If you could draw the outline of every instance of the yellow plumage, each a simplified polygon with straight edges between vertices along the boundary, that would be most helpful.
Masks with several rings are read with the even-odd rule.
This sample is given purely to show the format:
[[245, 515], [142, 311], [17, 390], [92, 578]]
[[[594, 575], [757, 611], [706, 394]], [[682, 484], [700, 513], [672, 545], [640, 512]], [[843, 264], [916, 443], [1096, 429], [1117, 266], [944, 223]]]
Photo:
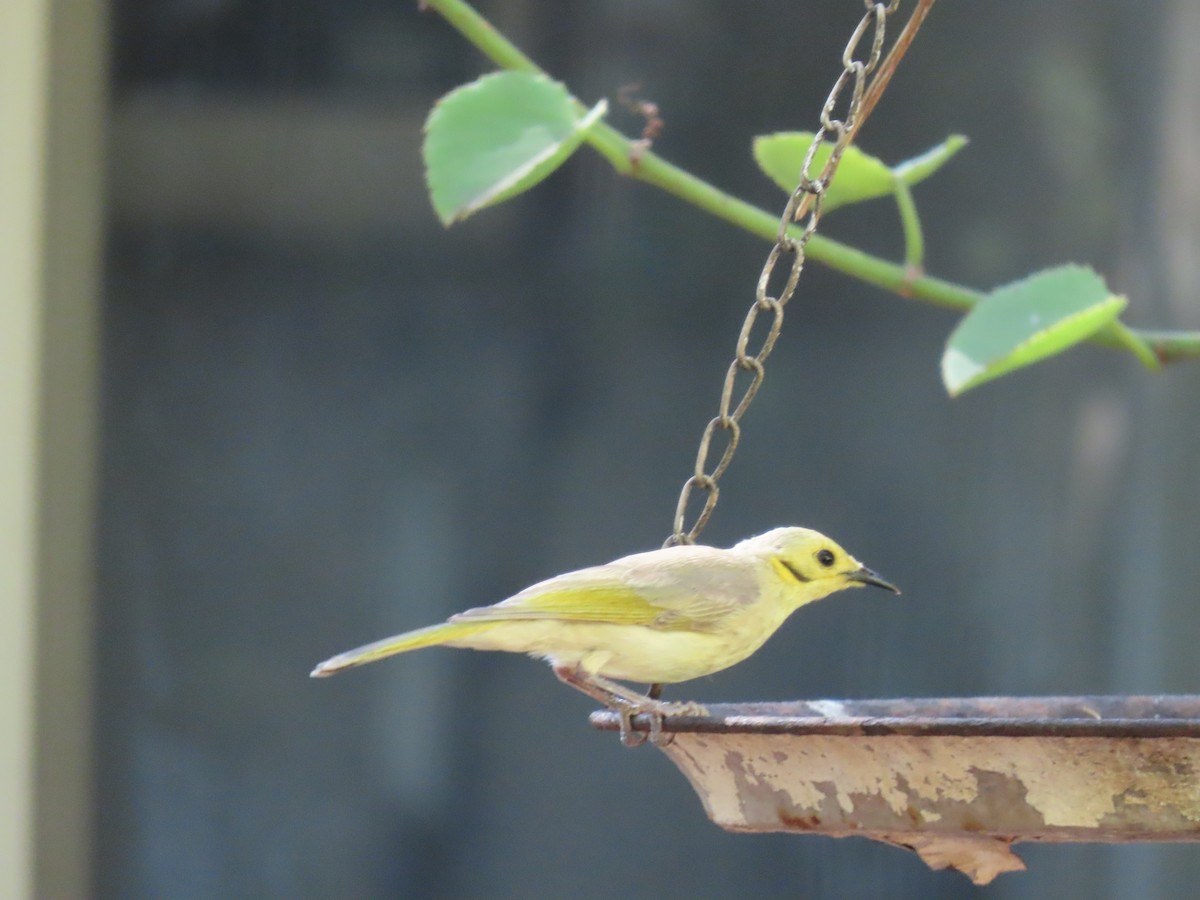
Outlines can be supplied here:
[[772, 635], [795, 609], [843, 589], [871, 584], [899, 593], [897, 589], [864, 567], [833, 541], [809, 528], [778, 528], [725, 549], [700, 546], [678, 546], [637, 554], [542, 581], [499, 603], [454, 615], [445, 623], [394, 636], [333, 657], [317, 666], [311, 675], [321, 677], [395, 654], [434, 645], [526, 653], [548, 659], [560, 679], [621, 711], [679, 712], [683, 707], [651, 700], [609, 679], [669, 684], [715, 673], [748, 657]]

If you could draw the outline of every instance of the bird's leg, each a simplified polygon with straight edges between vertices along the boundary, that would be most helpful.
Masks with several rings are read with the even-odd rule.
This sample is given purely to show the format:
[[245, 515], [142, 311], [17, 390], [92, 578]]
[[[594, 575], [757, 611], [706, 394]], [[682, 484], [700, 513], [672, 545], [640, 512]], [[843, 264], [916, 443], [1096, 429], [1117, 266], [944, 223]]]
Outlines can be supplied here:
[[605, 677], [576, 670], [577, 677], [585, 680], [594, 686], [633, 707], [635, 711], [666, 716], [707, 716], [710, 712], [702, 705], [693, 701], [679, 702], [663, 701], [636, 691], [624, 685]]
[[671, 715], [707, 716], [709, 712], [702, 705], [693, 702], [681, 703], [668, 703], [651, 696], [640, 694], [621, 684], [598, 675], [588, 673], [579, 666], [553, 665], [553, 671], [560, 681], [573, 687], [615, 711], [620, 719], [622, 743], [628, 746], [637, 746], [645, 741], [632, 730], [632, 716], [638, 713], [646, 713], [650, 718], [650, 741], [656, 745], [663, 745], [662, 725], [664, 717]]
[[585, 674], [583, 676], [595, 685], [632, 705], [636, 711], [665, 716], [708, 716], [709, 712], [703, 705], [693, 701], [676, 702], [660, 700], [653, 696], [639, 693], [619, 683], [598, 675]]
[[662, 683], [649, 684], [646, 694], [647, 697], [653, 700], [656, 700], [660, 699], [662, 693], [663, 687]]
[[553, 665], [553, 672], [560, 681], [578, 690], [617, 713], [619, 719], [621, 744], [630, 747], [638, 747], [647, 739], [633, 730], [631, 717], [638, 711], [630, 700], [598, 684], [584, 673], [580, 667]]
[[631, 698], [622, 695], [622, 692], [609, 690], [607, 685], [600, 685], [594, 677], [589, 676], [578, 666], [556, 665], [552, 667], [555, 675], [560, 681], [573, 687], [605, 706], [612, 707], [616, 705], [627, 705], [633, 702]]

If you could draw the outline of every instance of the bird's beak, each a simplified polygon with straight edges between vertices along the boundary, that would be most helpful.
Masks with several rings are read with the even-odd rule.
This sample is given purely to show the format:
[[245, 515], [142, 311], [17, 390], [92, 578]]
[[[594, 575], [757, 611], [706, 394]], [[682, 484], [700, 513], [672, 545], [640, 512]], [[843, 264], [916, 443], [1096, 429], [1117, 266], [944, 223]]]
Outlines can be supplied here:
[[879, 587], [897, 594], [901, 594], [900, 589], [882, 578], [877, 574], [864, 566], [846, 575], [847, 579], [869, 585]]

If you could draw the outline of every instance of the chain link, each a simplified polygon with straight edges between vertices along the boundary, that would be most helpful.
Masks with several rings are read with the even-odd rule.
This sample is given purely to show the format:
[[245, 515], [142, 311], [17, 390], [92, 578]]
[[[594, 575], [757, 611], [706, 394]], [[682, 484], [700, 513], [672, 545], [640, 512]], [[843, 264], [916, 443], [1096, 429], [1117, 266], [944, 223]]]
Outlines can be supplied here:
[[[735, 357], [727, 370], [721, 393], [718, 415], [709, 421], [701, 437], [693, 472], [682, 487], [675, 513], [673, 533], [664, 545], [693, 544], [711, 517], [719, 497], [719, 481], [732, 461], [741, 437], [740, 423], [764, 380], [764, 366], [781, 332], [785, 305], [791, 299], [805, 263], [805, 248], [818, 226], [824, 194], [858, 126], [868, 79], [879, 63], [884, 41], [887, 18], [898, 8], [899, 0], [882, 3], [865, 0], [866, 11], [842, 53], [842, 69], [820, 112], [820, 126], [805, 157], [796, 189], [791, 195], [780, 220], [777, 237], [759, 276], [755, 297], [739, 333]], [[769, 289], [778, 263], [785, 254], [792, 254], [791, 266], [777, 297]], [[703, 504], [692, 526], [686, 529], [686, 517], [691, 498], [696, 491], [704, 492]], [[770, 315], [767, 331], [756, 351], [751, 348], [751, 337], [760, 316]], [[725, 445], [714, 468], [708, 468], [717, 431], [724, 432]], [[815, 178], [811, 171], [819, 149], [830, 145], [831, 154]], [[870, 49], [865, 59], [855, 58], [867, 33], [871, 33]], [[747, 373], [750, 381], [737, 396], [736, 383], [740, 374]], [[838, 103], [845, 104], [844, 118], [837, 118]], [[799, 224], [799, 235], [789, 234], [793, 222]]]

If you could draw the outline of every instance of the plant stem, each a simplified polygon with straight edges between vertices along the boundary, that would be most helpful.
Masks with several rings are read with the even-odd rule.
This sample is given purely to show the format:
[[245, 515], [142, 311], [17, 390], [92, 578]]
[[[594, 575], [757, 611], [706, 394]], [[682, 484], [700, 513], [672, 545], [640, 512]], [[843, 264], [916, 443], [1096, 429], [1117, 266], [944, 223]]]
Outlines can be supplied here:
[[[586, 141], [610, 163], [616, 171], [659, 188], [746, 231], [770, 241], [776, 240], [779, 217], [729, 194], [658, 156], [602, 121], [590, 128]], [[926, 275], [915, 277], [904, 265], [893, 263], [818, 234], [813, 236], [805, 249], [808, 257], [854, 278], [906, 297], [960, 311], [968, 310], [984, 297], [984, 292]], [[463, 0], [423, 0], [424, 5], [437, 11], [472, 44], [501, 68], [545, 75], [544, 71]], [[1128, 350], [1146, 362], [1152, 357], [1163, 363], [1200, 356], [1200, 332], [1132, 330], [1118, 322], [1089, 339], [1097, 345]], [[918, 8], [927, 10], [929, 3], [921, 2]], [[577, 101], [580, 111], [587, 109]]]
[[905, 266], [910, 272], [917, 273], [923, 269], [924, 261], [924, 242], [918, 213], [909, 188], [899, 176], [895, 176], [894, 194], [901, 222], [905, 245]]
[[506, 38], [471, 6], [462, 0], [421, 0], [422, 8], [433, 8], [469, 41], [486, 56], [502, 68], [539, 74], [545, 74], [541, 68]]

